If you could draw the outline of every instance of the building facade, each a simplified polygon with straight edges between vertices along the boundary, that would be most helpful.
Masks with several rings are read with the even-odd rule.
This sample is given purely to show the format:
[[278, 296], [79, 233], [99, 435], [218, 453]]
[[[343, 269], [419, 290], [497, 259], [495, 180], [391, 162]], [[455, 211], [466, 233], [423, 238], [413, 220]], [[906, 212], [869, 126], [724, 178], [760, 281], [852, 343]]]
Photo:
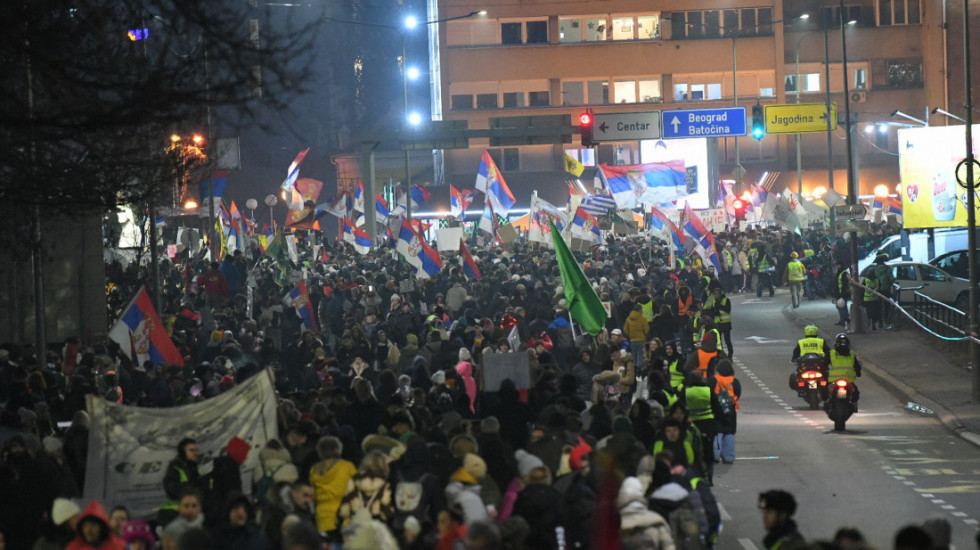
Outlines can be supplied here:
[[[707, 0], [599, 0], [594, 2], [487, 0], [441, 0], [438, 16], [449, 18], [485, 8], [485, 17], [450, 21], [440, 26], [441, 94], [443, 119], [468, 121], [470, 128], [486, 127], [489, 117], [528, 115], [571, 114], [574, 122], [587, 108], [597, 113], [739, 106], [825, 102], [827, 89], [842, 114], [846, 93], [857, 121], [854, 135], [860, 194], [870, 194], [876, 185], [887, 184], [893, 192], [898, 181], [897, 123], [914, 123], [891, 115], [897, 110], [925, 120], [933, 107], [949, 110], [947, 80], [946, 3], [940, 0], [845, 0], [843, 11], [838, 1], [776, 0], [731, 0], [722, 7]], [[836, 191], [846, 192], [845, 126], [841, 125], [831, 136], [833, 154], [828, 160], [827, 133], [803, 134], [800, 139], [798, 173], [796, 135], [737, 138], [743, 184], [762, 183], [775, 190], [803, 188], [804, 193], [827, 187], [832, 173]], [[488, 140], [470, 140], [470, 149], [446, 151], [446, 182], [469, 188], [483, 150], [489, 149], [508, 180], [525, 181], [540, 187], [564, 187], [563, 156], [566, 152], [589, 166], [645, 163], [640, 142], [603, 143], [593, 150], [583, 148], [576, 137], [572, 144], [490, 148]], [[722, 179], [737, 179], [735, 138], [717, 139], [718, 172]], [[841, 19], [846, 37], [848, 86], [845, 90]]]

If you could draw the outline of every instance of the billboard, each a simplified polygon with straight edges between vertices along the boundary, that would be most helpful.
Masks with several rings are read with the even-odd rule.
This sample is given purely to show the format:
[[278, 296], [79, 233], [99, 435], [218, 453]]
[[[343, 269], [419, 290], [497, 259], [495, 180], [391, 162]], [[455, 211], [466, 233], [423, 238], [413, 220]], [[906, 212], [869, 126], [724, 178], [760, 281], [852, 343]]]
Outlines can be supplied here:
[[[903, 227], [910, 229], [917, 228], [958, 227], [967, 225], [966, 192], [956, 181], [956, 167], [965, 157], [965, 126], [955, 126], [899, 129], [898, 134]], [[973, 125], [974, 136], [980, 131], [980, 125]], [[976, 155], [977, 146], [974, 140], [973, 149]]]
[[690, 203], [692, 208], [699, 209], [709, 208], [709, 173], [707, 140], [703, 138], [689, 139], [647, 140], [640, 141], [641, 163], [667, 163], [671, 161], [683, 161], [685, 169], [686, 189], [688, 194], [683, 199]]

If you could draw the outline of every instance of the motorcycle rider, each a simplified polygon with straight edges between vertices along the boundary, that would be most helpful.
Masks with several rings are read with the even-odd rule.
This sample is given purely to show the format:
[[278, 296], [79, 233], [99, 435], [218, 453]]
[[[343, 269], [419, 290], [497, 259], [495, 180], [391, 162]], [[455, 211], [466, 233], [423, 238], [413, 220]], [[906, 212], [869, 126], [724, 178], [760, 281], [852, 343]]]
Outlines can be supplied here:
[[855, 353], [850, 348], [850, 344], [848, 336], [844, 333], [840, 333], [835, 336], [835, 342], [834, 349], [829, 353], [830, 361], [828, 380], [828, 384], [833, 384], [836, 380], [843, 379], [847, 380], [852, 386], [853, 390], [852, 397], [852, 403], [854, 407], [854, 413], [858, 410], [859, 391], [854, 382], [856, 378], [861, 376], [862, 367]]
[[801, 356], [813, 353], [822, 356], [821, 366], [821, 370], [825, 380], [827, 376], [830, 356], [830, 349], [826, 341], [818, 336], [819, 329], [816, 325], [811, 323], [804, 328], [804, 338], [799, 340], [793, 351], [792, 357], [792, 361], [798, 364], [797, 361]]

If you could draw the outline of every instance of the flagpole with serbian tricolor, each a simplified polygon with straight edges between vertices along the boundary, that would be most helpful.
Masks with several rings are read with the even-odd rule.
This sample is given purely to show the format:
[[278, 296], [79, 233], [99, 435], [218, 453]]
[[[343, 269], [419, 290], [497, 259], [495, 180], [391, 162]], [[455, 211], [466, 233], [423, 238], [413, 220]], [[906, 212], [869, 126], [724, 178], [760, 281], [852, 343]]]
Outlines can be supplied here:
[[551, 233], [553, 237], [556, 257], [559, 268], [568, 310], [573, 320], [578, 322], [584, 330], [593, 336], [598, 335], [605, 325], [607, 318], [607, 313], [601, 301], [586, 277], [581, 266], [575, 259], [554, 223], [550, 221]]

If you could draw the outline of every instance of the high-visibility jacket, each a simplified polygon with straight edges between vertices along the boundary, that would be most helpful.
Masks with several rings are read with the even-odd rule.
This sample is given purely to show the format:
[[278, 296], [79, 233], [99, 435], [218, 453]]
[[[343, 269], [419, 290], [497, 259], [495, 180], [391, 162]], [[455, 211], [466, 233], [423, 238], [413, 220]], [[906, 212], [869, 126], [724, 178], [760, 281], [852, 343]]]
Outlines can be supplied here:
[[836, 350], [831, 350], [830, 355], [829, 381], [833, 382], [839, 379], [844, 379], [851, 383], [855, 382], [856, 376], [856, 368], [855, 370], [856, 357], [853, 352], [847, 355], [838, 354]]
[[642, 313], [643, 317], [648, 323], [653, 321], [654, 315], [654, 304], [653, 299], [645, 303], [641, 303]]
[[[160, 510], [168, 510], [179, 511], [179, 500], [173, 500], [167, 497], [164, 503], [160, 508]], [[179, 475], [180, 483], [182, 484], [188, 482], [189, 478], [187, 474], [184, 469], [174, 466]]]
[[759, 256], [757, 264], [757, 272], [762, 273], [767, 271], [771, 266], [771, 262], [769, 258], [768, 254], [762, 253]]
[[693, 296], [689, 295], [686, 300], [679, 297], [677, 299], [678, 304], [677, 311], [678, 316], [687, 316], [691, 307], [693, 304]]
[[713, 372], [709, 372], [712, 360], [718, 357], [718, 351], [711, 352], [707, 352], [701, 349], [697, 349], [698, 361], [698, 365], [694, 372], [706, 380]]
[[683, 365], [681, 365], [679, 356], [675, 356], [678, 357], [668, 364], [668, 370], [670, 377], [669, 384], [676, 390], [683, 386], [685, 379], [685, 375], [683, 369]]
[[[682, 444], [684, 448], [688, 465], [695, 465], [696, 456], [693, 445], [689, 440], [685, 440]], [[664, 444], [664, 440], [657, 440], [654, 444], [652, 451], [652, 455], [654, 456], [663, 451]]]
[[735, 393], [734, 386], [734, 376], [723, 376], [715, 374], [716, 384], [713, 393], [718, 394], [724, 391], [730, 395], [735, 411], [739, 411], [738, 397]]
[[734, 257], [731, 251], [727, 249], [723, 249], [722, 255], [723, 253], [724, 263], [723, 270], [727, 271], [731, 270], [734, 264]]
[[694, 421], [713, 420], [714, 416], [711, 405], [711, 389], [706, 386], [690, 386], [685, 389], [685, 396], [690, 419]]
[[703, 308], [705, 310], [711, 310], [716, 313], [713, 317], [715, 324], [731, 323], [731, 316], [730, 307], [724, 307], [729, 305], [729, 300], [727, 296], [722, 296], [722, 298], [717, 301], [713, 295], [708, 298], [708, 299]]
[[872, 291], [876, 291], [879, 287], [877, 279], [865, 278], [861, 283], [866, 287], [864, 291], [863, 300], [866, 303], [876, 301], [878, 300], [878, 296]]
[[842, 271], [838, 274], [837, 281], [839, 297], [845, 298], [845, 300], [849, 300], [851, 296], [849, 282], [847, 276], [847, 271]]
[[788, 278], [789, 282], [803, 282], [805, 279], [805, 266], [798, 260], [792, 260], [787, 264]]
[[824, 339], [817, 337], [807, 337], [798, 341], [798, 344], [801, 356], [811, 353], [815, 353], [822, 356], [824, 355]]

